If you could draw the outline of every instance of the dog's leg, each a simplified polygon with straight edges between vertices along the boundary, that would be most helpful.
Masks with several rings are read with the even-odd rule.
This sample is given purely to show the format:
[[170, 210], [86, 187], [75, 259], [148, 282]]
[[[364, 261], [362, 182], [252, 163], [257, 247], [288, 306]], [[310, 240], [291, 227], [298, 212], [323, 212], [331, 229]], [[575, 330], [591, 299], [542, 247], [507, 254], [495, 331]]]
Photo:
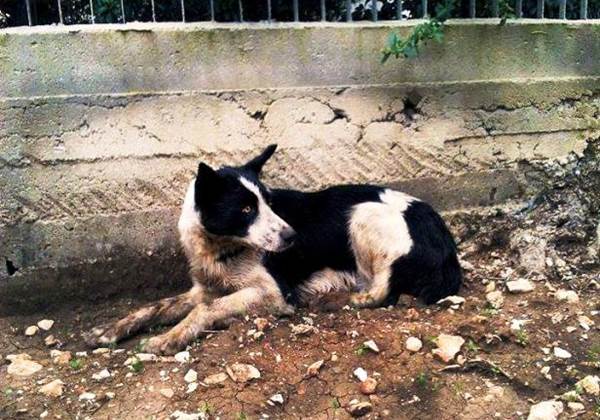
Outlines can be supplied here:
[[166, 298], [146, 306], [130, 314], [126, 317], [114, 323], [103, 326], [99, 326], [84, 334], [84, 339], [87, 344], [92, 347], [115, 343], [143, 329], [156, 325], [162, 325], [175, 323], [183, 318], [196, 306], [201, 302], [204, 293], [200, 287], [196, 286], [187, 292], [173, 297]]
[[281, 295], [277, 293], [269, 293], [258, 287], [248, 287], [216, 299], [208, 305], [200, 305], [194, 308], [186, 318], [166, 333], [152, 338], [146, 343], [144, 350], [152, 353], [165, 354], [172, 354], [182, 349], [208, 329], [212, 328], [216, 325], [221, 325], [234, 317], [242, 315], [252, 308], [260, 306], [269, 306], [272, 312], [280, 313], [289, 311], [290, 307], [286, 303]]
[[352, 304], [357, 307], [374, 307], [381, 306], [386, 299], [389, 293], [389, 288], [391, 272], [391, 266], [387, 265], [377, 271], [373, 276], [369, 289], [364, 292], [356, 293], [352, 294], [350, 299]]

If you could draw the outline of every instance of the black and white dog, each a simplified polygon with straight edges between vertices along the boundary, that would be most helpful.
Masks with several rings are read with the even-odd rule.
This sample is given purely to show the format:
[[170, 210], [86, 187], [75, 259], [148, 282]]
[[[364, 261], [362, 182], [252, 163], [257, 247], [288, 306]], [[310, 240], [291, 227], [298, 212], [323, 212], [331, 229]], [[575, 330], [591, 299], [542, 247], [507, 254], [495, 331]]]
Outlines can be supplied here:
[[277, 314], [289, 314], [297, 306], [331, 293], [348, 292], [350, 303], [358, 307], [372, 307], [394, 304], [402, 293], [419, 296], [427, 305], [458, 291], [462, 278], [454, 240], [440, 216], [427, 204], [404, 193], [376, 186], [358, 185], [336, 186], [314, 193], [265, 187], [258, 179], [262, 168], [277, 148], [271, 144], [258, 156], [241, 167], [224, 167], [216, 171], [200, 162], [196, 178], [188, 188], [178, 226], [183, 246], [189, 262], [193, 287], [186, 293], [151, 304], [110, 325], [95, 328], [85, 336], [88, 344], [95, 346], [115, 342], [142, 329], [157, 324], [179, 323], [166, 333], [152, 338], [145, 345], [146, 352], [173, 353], [184, 347], [208, 329], [226, 325], [237, 316], [258, 308]]

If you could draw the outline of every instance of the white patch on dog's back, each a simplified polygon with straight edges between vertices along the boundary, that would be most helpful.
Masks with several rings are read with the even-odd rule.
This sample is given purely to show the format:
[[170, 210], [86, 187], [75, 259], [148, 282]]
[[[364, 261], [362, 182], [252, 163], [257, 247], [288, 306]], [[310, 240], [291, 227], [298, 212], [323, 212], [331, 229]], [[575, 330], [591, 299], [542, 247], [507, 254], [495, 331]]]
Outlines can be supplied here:
[[256, 185], [244, 177], [240, 177], [239, 180], [247, 189], [256, 195], [258, 202], [257, 214], [256, 218], [252, 224], [248, 229], [248, 233], [245, 239], [250, 243], [263, 249], [270, 251], [276, 251], [284, 245], [280, 234], [287, 229], [291, 230], [291, 227], [270, 208], [259, 189]]
[[380, 194], [381, 202], [367, 202], [359, 204], [353, 207], [349, 223], [349, 229], [351, 245], [356, 258], [359, 272], [368, 279], [373, 279], [378, 273], [389, 270], [390, 265], [398, 258], [409, 253], [413, 245], [413, 240], [410, 234], [404, 215], [405, 211], [416, 198], [400, 192], [387, 189]]

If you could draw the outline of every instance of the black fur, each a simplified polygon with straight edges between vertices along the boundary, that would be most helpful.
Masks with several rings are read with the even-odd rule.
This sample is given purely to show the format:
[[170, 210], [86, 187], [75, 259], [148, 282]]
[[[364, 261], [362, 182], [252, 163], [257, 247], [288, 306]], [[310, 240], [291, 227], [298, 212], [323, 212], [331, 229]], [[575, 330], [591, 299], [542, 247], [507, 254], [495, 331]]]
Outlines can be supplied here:
[[296, 287], [306, 281], [311, 274], [324, 268], [329, 268], [342, 271], [352, 271], [356, 269], [356, 262], [349, 245], [348, 222], [352, 206], [366, 201], [379, 201], [379, 195], [384, 189], [374, 186], [349, 185], [333, 187], [322, 191], [309, 193], [281, 189], [272, 191], [272, 209], [294, 228], [296, 235], [295, 243], [291, 248], [280, 253], [270, 253], [265, 256], [264, 264], [279, 284], [285, 297], [292, 302], [296, 301]]

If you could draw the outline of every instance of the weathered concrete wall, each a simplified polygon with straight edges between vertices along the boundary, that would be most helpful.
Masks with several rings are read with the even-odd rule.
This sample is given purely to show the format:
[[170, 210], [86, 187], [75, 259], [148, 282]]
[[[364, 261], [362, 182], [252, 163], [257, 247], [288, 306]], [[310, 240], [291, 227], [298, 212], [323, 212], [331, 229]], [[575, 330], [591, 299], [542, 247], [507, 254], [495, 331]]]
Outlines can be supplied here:
[[54, 295], [81, 295], [90, 290], [98, 294], [179, 281], [185, 277], [175, 231], [177, 208], [199, 159], [213, 164], [242, 162], [267, 143], [276, 142], [282, 147], [266, 170], [266, 180], [270, 185], [312, 189], [342, 182], [372, 182], [396, 185], [446, 210], [495, 204], [525, 198], [536, 191], [526, 171], [528, 161], [577, 159], [599, 132], [600, 102], [600, 26], [596, 23], [524, 23], [501, 26], [479, 22], [450, 24], [444, 44], [430, 46], [419, 59], [379, 64], [379, 51], [392, 25], [383, 24], [248, 26], [143, 25], [18, 29], [0, 31], [0, 253], [0, 311], [32, 295], [40, 304]]

